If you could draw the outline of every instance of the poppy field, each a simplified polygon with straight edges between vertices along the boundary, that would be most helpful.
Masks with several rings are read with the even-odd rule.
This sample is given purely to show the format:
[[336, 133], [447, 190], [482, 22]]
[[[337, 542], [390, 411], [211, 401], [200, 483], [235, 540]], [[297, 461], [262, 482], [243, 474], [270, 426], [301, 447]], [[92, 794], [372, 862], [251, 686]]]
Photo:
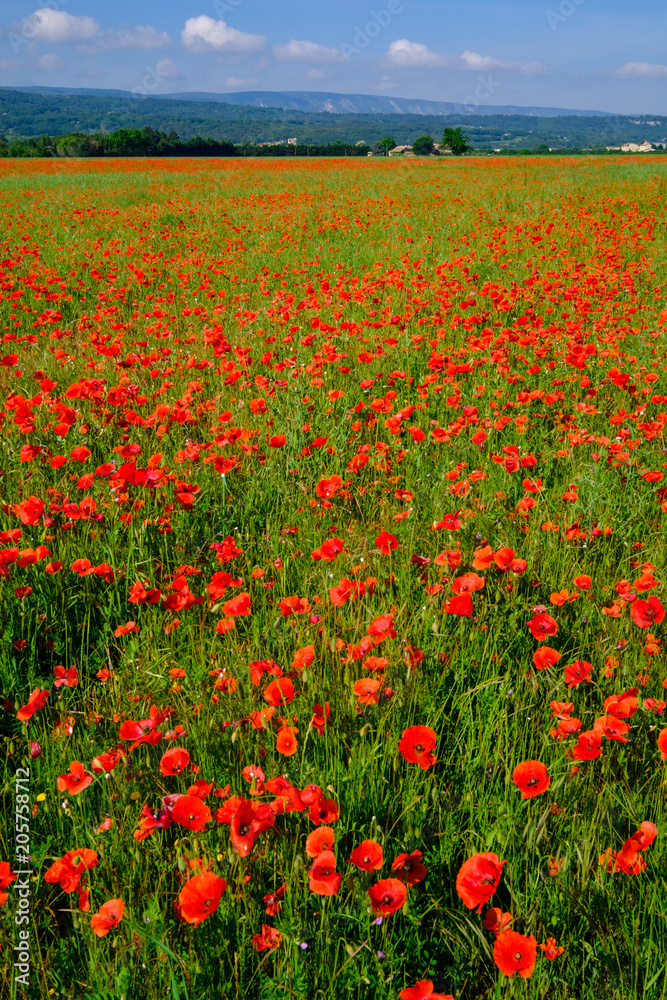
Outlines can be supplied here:
[[393, 1000], [512, 998], [657, 1000], [667, 993], [667, 670], [664, 650], [667, 396], [666, 166], [652, 160], [577, 159], [250, 162], [211, 160], [0, 161], [0, 718], [2, 744], [0, 834], [0, 994], [3, 998]]

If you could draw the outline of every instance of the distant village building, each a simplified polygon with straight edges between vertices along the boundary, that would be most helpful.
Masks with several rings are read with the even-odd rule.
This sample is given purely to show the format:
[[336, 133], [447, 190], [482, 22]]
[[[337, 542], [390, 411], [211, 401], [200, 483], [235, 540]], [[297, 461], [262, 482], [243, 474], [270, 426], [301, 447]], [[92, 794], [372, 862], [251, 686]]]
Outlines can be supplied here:
[[608, 146], [606, 147], [608, 151], [617, 151], [637, 153], [648, 153], [653, 151], [653, 145], [648, 140], [644, 140], [642, 144], [632, 143], [626, 143], [620, 146]]

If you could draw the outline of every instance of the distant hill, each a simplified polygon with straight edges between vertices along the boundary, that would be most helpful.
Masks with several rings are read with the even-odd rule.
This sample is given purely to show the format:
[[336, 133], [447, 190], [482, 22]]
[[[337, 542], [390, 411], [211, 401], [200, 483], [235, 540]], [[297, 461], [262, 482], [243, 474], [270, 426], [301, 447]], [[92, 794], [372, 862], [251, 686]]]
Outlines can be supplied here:
[[[88, 134], [119, 129], [148, 127], [168, 133], [174, 132], [184, 140], [197, 136], [240, 143], [282, 142], [294, 137], [302, 144], [329, 144], [337, 141], [352, 145], [362, 141], [370, 145], [389, 135], [400, 145], [409, 144], [428, 131], [438, 140], [444, 128], [462, 126], [475, 148], [535, 149], [543, 143], [554, 149], [615, 147], [627, 142], [664, 142], [667, 131], [667, 116], [617, 116], [608, 114], [573, 112], [547, 117], [543, 113], [550, 109], [521, 109], [521, 113], [483, 106], [471, 113], [465, 109], [446, 114], [441, 111], [427, 113], [427, 107], [457, 108], [461, 106], [416, 101], [423, 110], [415, 111], [413, 101], [371, 97], [358, 99], [403, 105], [403, 110], [347, 111], [307, 110], [237, 103], [242, 100], [264, 99], [267, 94], [135, 96], [127, 92], [38, 87], [0, 89], [0, 137], [62, 136], [75, 132]], [[329, 95], [319, 95], [318, 99], [327, 100]], [[275, 99], [290, 95], [275, 94]]]
[[[190, 92], [154, 95], [160, 99], [230, 104], [266, 108], [344, 115], [355, 114], [388, 114], [430, 116], [443, 116], [471, 114], [470, 106], [457, 103], [370, 95], [347, 95], [334, 93], [305, 91], [283, 92], [251, 91], [247, 92], [223, 93]], [[564, 116], [587, 117], [614, 117], [614, 113], [601, 111], [541, 107], [495, 106], [486, 105], [473, 108], [473, 113], [480, 114], [523, 115], [552, 118]], [[126, 91], [74, 88], [26, 87], [17, 89], [27, 93], [119, 97], [136, 97], [133, 93]]]

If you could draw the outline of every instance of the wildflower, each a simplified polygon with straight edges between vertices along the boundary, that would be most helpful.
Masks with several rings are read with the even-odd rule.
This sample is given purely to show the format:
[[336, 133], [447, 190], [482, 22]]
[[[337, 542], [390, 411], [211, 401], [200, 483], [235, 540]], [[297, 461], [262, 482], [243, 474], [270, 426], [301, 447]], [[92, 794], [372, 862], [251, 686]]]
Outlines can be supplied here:
[[70, 769], [69, 773], [60, 775], [57, 780], [57, 787], [60, 792], [66, 791], [71, 795], [76, 795], [92, 784], [94, 780], [94, 776], [87, 773], [82, 763], [78, 761], [73, 761], [70, 765]]
[[396, 873], [396, 877], [406, 882], [407, 886], [413, 886], [426, 878], [427, 874], [427, 869], [423, 862], [423, 856], [421, 851], [417, 850], [413, 850], [410, 854], [402, 853], [397, 856], [392, 863], [392, 871]]
[[476, 909], [479, 914], [484, 906], [489, 901], [498, 887], [502, 873], [502, 868], [507, 861], [500, 861], [495, 853], [490, 852], [475, 855], [464, 862], [457, 875], [456, 886], [457, 893], [467, 908]]
[[211, 872], [205, 872], [194, 876], [182, 887], [178, 899], [182, 919], [196, 927], [218, 909], [221, 897], [227, 887], [227, 881]]
[[98, 937], [102, 937], [109, 933], [112, 928], [118, 925], [123, 915], [125, 903], [119, 899], [111, 899], [102, 905], [98, 913], [93, 915], [91, 919], [91, 928]]
[[497, 936], [494, 946], [493, 953], [495, 964], [504, 975], [511, 977], [516, 972], [524, 978], [530, 977], [535, 969], [537, 950], [536, 942], [534, 937], [526, 937], [514, 931], [506, 931]]
[[360, 845], [353, 850], [349, 860], [351, 864], [355, 865], [360, 871], [367, 871], [380, 870], [383, 866], [383, 851], [381, 846], [376, 842], [372, 840], [364, 840]]
[[537, 641], [542, 642], [548, 637], [556, 635], [558, 631], [558, 626], [556, 621], [552, 616], [543, 612], [535, 614], [533, 618], [528, 621], [527, 625], [533, 636]]
[[387, 917], [402, 908], [407, 898], [407, 889], [404, 882], [393, 878], [389, 878], [377, 882], [369, 888], [368, 893], [373, 911]]
[[312, 892], [319, 895], [332, 896], [337, 894], [343, 881], [343, 874], [335, 872], [336, 864], [335, 855], [330, 851], [324, 851], [315, 858], [309, 873], [309, 885]]
[[435, 764], [437, 759], [433, 753], [437, 738], [436, 733], [431, 728], [419, 725], [410, 727], [403, 732], [398, 748], [405, 760], [411, 763], [417, 763], [424, 771]]
[[541, 943], [538, 947], [543, 953], [545, 958], [550, 961], [554, 960], [565, 951], [564, 947], [558, 946], [555, 938], [548, 938], [546, 943]]
[[523, 799], [533, 798], [545, 792], [549, 786], [551, 780], [548, 774], [546, 766], [539, 761], [529, 760], [521, 763], [515, 767], [512, 776], [513, 781], [521, 791]]

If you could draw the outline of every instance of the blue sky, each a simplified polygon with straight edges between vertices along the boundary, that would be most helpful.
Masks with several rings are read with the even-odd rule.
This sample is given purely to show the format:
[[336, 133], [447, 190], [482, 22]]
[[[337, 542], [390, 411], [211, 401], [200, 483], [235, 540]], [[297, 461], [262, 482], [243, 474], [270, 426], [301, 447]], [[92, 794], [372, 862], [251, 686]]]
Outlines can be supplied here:
[[501, 6], [492, 3], [414, 0], [246, 0], [113, 0], [52, 0], [49, 7], [33, 6], [20, 0], [3, 0], [0, 16], [0, 86], [48, 85], [135, 90], [156, 94], [193, 91], [302, 90], [374, 94], [466, 102], [477, 88], [486, 106], [516, 104], [643, 113], [667, 114], [667, 5], [657, 0], [521, 0]]

